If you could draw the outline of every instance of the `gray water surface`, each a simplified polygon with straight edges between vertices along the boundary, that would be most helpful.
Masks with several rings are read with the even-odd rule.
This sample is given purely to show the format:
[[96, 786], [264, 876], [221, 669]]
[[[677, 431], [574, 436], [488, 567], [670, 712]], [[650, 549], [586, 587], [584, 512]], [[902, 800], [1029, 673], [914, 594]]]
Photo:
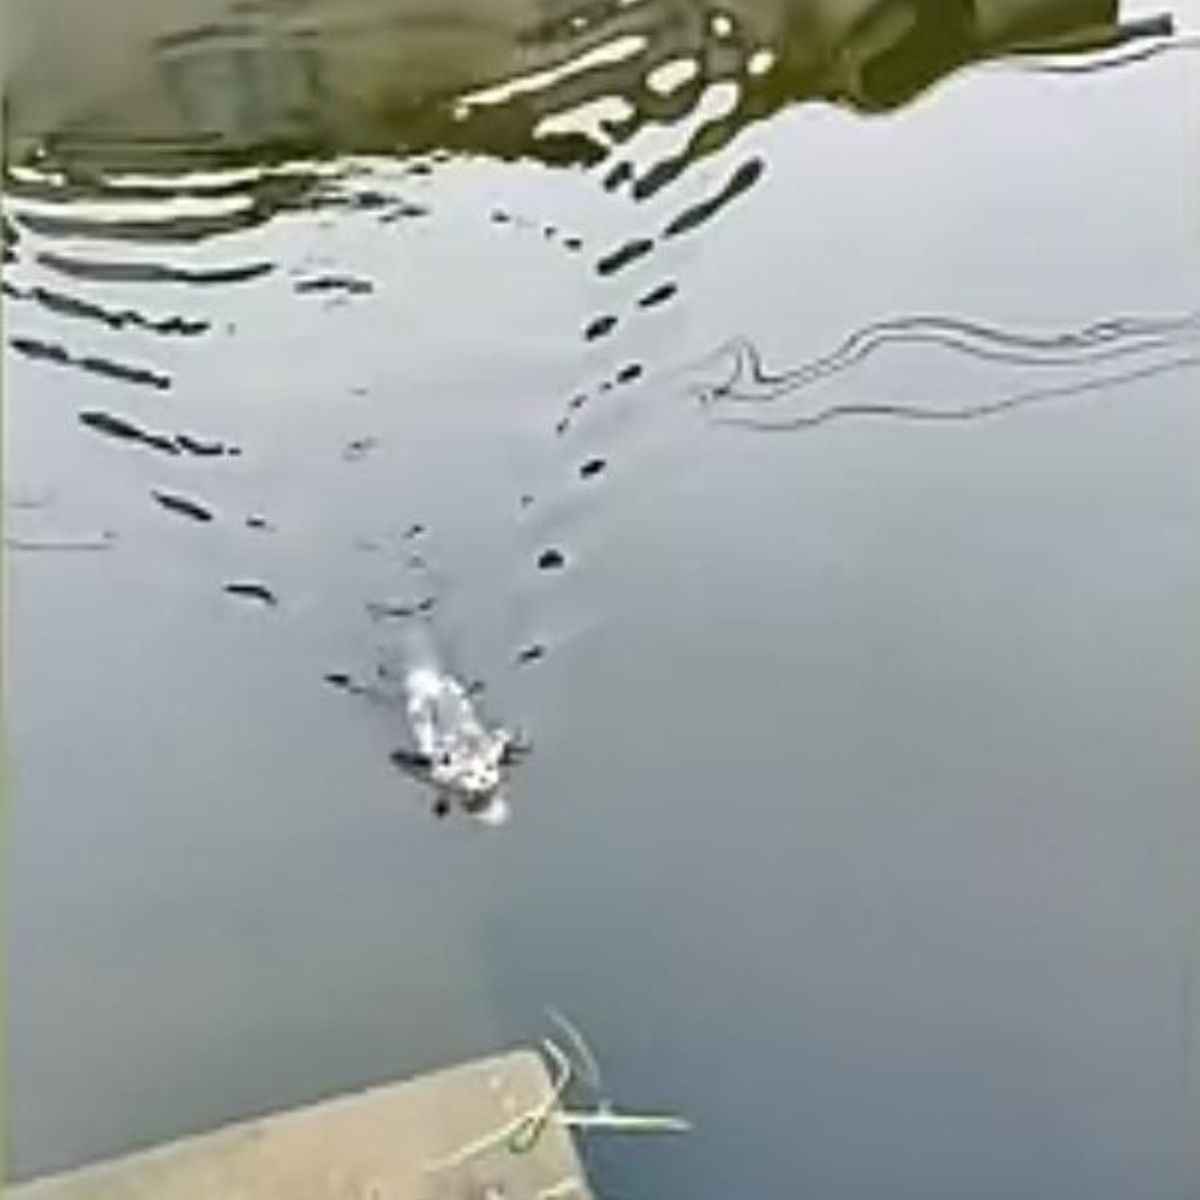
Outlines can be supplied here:
[[[662, 192], [637, 203], [587, 170], [481, 156], [341, 159], [324, 198], [187, 241], [38, 226], [32, 215], [107, 216], [13, 188], [8, 301], [10, 1172], [16, 1179], [440, 1065], [537, 1036], [552, 1003], [585, 1029], [619, 1100], [690, 1117], [688, 1137], [587, 1143], [602, 1196], [996, 1197], [1181, 1200], [1197, 1194], [1197, 679], [1200, 489], [1194, 148], [1200, 131], [1194, 55], [1179, 52], [1116, 70], [1063, 76], [979, 67], [883, 117], [800, 104], [748, 125]], [[389, 636], [366, 608], [411, 589], [402, 533], [419, 521], [439, 589], [438, 629], [495, 716], [529, 729], [536, 749], [513, 780], [513, 821], [498, 831], [431, 817], [429, 797], [388, 763], [400, 716], [326, 687], [325, 672], [371, 672]], [[958, 347], [896, 339], [806, 389], [746, 403], [768, 417], [865, 404], [912, 408], [766, 432], [721, 424], [688, 385], [721, 377], [709, 355], [738, 334], [778, 373], [823, 356], [872, 323], [934, 314], [987, 327]], [[1123, 317], [1159, 323], [1094, 343], [1113, 356], [1007, 362], [1004, 338], [1059, 336]], [[762, 177], [692, 234], [661, 238], [663, 227], [756, 160]], [[1055, 394], [989, 416], [927, 417], [1049, 387]], [[607, 275], [596, 265], [616, 247], [653, 234], [654, 250]], [[152, 439], [107, 436], [82, 413], [120, 417]], [[108, 321], [47, 305], [46, 290], [105, 309]], [[154, 491], [203, 507], [209, 521], [154, 500]], [[177, 434], [241, 453], [181, 452]], [[1196, 4], [1175, 5], [1181, 27], [1200, 27]], [[604, 313], [619, 318], [610, 335], [583, 336]], [[538, 570], [547, 547], [565, 555], [562, 570]], [[97, 360], [159, 378], [114, 378]]]

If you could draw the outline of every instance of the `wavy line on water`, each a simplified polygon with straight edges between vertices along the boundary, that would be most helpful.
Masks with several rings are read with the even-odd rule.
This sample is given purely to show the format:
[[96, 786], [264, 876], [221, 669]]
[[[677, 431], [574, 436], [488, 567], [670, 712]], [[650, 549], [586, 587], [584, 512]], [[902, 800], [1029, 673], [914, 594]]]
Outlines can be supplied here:
[[768, 372], [757, 347], [747, 336], [735, 337], [698, 361], [695, 366], [729, 357], [732, 361], [732, 372], [720, 382], [691, 385], [700, 403], [765, 404], [799, 391], [860, 364], [888, 345], [933, 345], [977, 359], [1006, 365], [1051, 368], [1079, 367], [1178, 346], [1200, 340], [1200, 311], [1167, 317], [1114, 317], [1069, 332], [1047, 335], [1020, 333], [961, 318], [920, 314], [879, 320], [854, 331], [833, 351], [785, 371]]
[[91, 260], [46, 251], [37, 254], [39, 264], [68, 277], [104, 283], [162, 283], [221, 286], [251, 281], [276, 270], [274, 262], [259, 261], [220, 267], [187, 268], [159, 262]]
[[853, 402], [831, 405], [811, 413], [778, 419], [736, 416], [713, 416], [714, 424], [766, 432], [798, 431], [817, 427], [840, 417], [853, 416], [884, 416], [924, 422], [969, 420], [985, 418], [1024, 407], [1108, 389], [1150, 378], [1177, 370], [1200, 367], [1200, 353], [1162, 361], [1120, 373], [1110, 374], [1072, 383], [1026, 390], [994, 400], [948, 408], [889, 402]]
[[115, 330], [131, 327], [158, 335], [192, 337], [208, 332], [211, 327], [209, 320], [173, 315], [162, 317], [151, 317], [131, 308], [117, 309], [38, 285], [22, 288], [5, 280], [0, 286], [3, 295], [11, 300], [34, 303], [56, 316], [88, 320]]
[[1034, 74], [1069, 76], [1093, 73], [1135, 65], [1173, 52], [1200, 50], [1200, 35], [1188, 35], [1157, 42], [1115, 55], [1110, 53], [1080, 61], [1062, 61], [1046, 58], [1025, 58], [1016, 56], [999, 60], [997, 64], [1005, 69]]
[[172, 386], [172, 377], [164, 373], [147, 367], [132, 365], [96, 355], [75, 355], [60, 344], [24, 336], [13, 336], [8, 339], [8, 344], [11, 349], [34, 361], [74, 367], [83, 371], [119, 382], [145, 386], [160, 390], [169, 390]]

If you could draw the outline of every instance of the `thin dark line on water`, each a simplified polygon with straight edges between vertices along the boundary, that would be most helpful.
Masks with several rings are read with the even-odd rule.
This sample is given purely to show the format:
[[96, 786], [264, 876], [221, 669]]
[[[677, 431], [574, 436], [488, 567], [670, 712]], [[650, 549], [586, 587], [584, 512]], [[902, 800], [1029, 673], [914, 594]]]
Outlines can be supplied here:
[[1200, 49], [1200, 36], [1185, 36], [1155, 43], [1117, 55], [1110, 55], [1073, 62], [1013, 57], [1000, 60], [998, 65], [1008, 69], [1026, 73], [1067, 76], [1094, 73], [1138, 64], [1175, 51], [1194, 51]]
[[233, 581], [225, 584], [222, 589], [224, 593], [234, 597], [256, 601], [267, 607], [276, 607], [279, 601], [277, 596], [273, 590], [265, 584], [257, 581]]
[[107, 551], [114, 547], [116, 540], [116, 533], [110, 530], [106, 530], [94, 537], [56, 539], [26, 538], [15, 536], [6, 536], [4, 542], [7, 549], [27, 552], [84, 552]]
[[596, 271], [602, 275], [612, 275], [649, 253], [654, 247], [654, 242], [646, 238], [637, 238], [628, 241], [602, 256], [596, 263]]
[[50, 252], [40, 252], [36, 259], [41, 265], [70, 277], [101, 282], [156, 283], [174, 283], [198, 285], [223, 285], [248, 281], [270, 273], [276, 269], [273, 263], [261, 261], [227, 267], [199, 268], [193, 269], [152, 262], [86, 260]]
[[134, 327], [159, 335], [195, 336], [207, 332], [210, 327], [209, 321], [175, 315], [159, 318], [148, 317], [132, 309], [115, 309], [37, 285], [23, 289], [4, 280], [2, 293], [10, 299], [35, 303], [56, 315], [91, 320], [117, 330]]
[[150, 492], [157, 503], [165, 509], [169, 511], [201, 523], [208, 523], [213, 521], [214, 515], [207, 507], [185, 496], [157, 489]]
[[[940, 315], [916, 315], [875, 321], [850, 334], [835, 350], [792, 369], [773, 373], [766, 370], [757, 346], [747, 337], [737, 336], [698, 361], [697, 365], [729, 355], [733, 357], [733, 373], [722, 383], [698, 386], [698, 390], [708, 402], [765, 403], [859, 364], [888, 344], [935, 345], [981, 360], [1012, 365], [1050, 367], [1083, 365], [1115, 359], [1200, 339], [1200, 312], [1165, 318], [1125, 317], [1111, 318], [1068, 333], [1045, 335], [1018, 334], [978, 322]], [[747, 382], [755, 384], [755, 391], [739, 390]]]
[[75, 356], [60, 344], [22, 336], [9, 337], [9, 347], [32, 360], [64, 366], [71, 366], [90, 373], [122, 382], [147, 386], [159, 390], [169, 390], [172, 385], [171, 376], [143, 366], [134, 366], [94, 355]]
[[764, 432], [797, 431], [816, 427], [843, 416], [886, 416], [921, 422], [962, 421], [984, 418], [1023, 407], [1104, 390], [1150, 378], [1176, 370], [1200, 366], [1200, 355], [1188, 355], [1128, 371], [1069, 384], [1033, 389], [991, 401], [945, 409], [890, 402], [836, 404], [809, 415], [777, 419], [735, 416], [713, 416], [712, 423]]

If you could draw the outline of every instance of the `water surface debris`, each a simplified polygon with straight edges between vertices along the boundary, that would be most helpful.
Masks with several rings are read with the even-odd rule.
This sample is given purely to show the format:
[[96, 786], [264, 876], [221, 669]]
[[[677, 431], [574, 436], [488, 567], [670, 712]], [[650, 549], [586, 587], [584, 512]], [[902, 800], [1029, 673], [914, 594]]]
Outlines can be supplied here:
[[555, 548], [548, 548], [540, 553], [537, 560], [537, 566], [543, 570], [551, 570], [563, 568], [566, 562], [565, 555], [559, 550]]
[[579, 471], [580, 476], [585, 479], [593, 478], [607, 469], [607, 463], [605, 459], [599, 457], [595, 457], [587, 460], [580, 466]]
[[[582, 1036], [563, 1016], [548, 1008], [557, 1025], [568, 1033], [573, 1054], [568, 1054], [553, 1037], [542, 1037], [540, 1047], [551, 1075], [541, 1100], [494, 1128], [462, 1144], [453, 1151], [426, 1164], [427, 1172], [441, 1172], [462, 1166], [480, 1156], [503, 1146], [511, 1155], [525, 1155], [535, 1150], [553, 1127], [577, 1131], [634, 1134], [679, 1134], [691, 1130], [691, 1122], [673, 1114], [620, 1111], [601, 1090], [599, 1066]], [[592, 1107], [579, 1109], [565, 1107], [581, 1074], [595, 1101]], [[583, 1192], [582, 1176], [562, 1180], [548, 1191], [553, 1196], [572, 1194], [566, 1184], [579, 1185], [574, 1189]], [[538, 1198], [546, 1200], [547, 1192], [541, 1191]]]

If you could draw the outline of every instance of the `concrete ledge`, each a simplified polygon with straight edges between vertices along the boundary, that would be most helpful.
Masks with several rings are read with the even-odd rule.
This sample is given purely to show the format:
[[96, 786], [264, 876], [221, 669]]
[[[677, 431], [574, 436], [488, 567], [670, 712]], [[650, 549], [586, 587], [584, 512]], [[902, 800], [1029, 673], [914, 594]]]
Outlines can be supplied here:
[[286, 1112], [8, 1188], [12, 1200], [444, 1200], [584, 1200], [591, 1197], [569, 1134], [553, 1121], [546, 1122], [533, 1145], [523, 1152], [510, 1148], [506, 1139], [488, 1137], [548, 1101], [552, 1085], [539, 1054], [523, 1050]]

